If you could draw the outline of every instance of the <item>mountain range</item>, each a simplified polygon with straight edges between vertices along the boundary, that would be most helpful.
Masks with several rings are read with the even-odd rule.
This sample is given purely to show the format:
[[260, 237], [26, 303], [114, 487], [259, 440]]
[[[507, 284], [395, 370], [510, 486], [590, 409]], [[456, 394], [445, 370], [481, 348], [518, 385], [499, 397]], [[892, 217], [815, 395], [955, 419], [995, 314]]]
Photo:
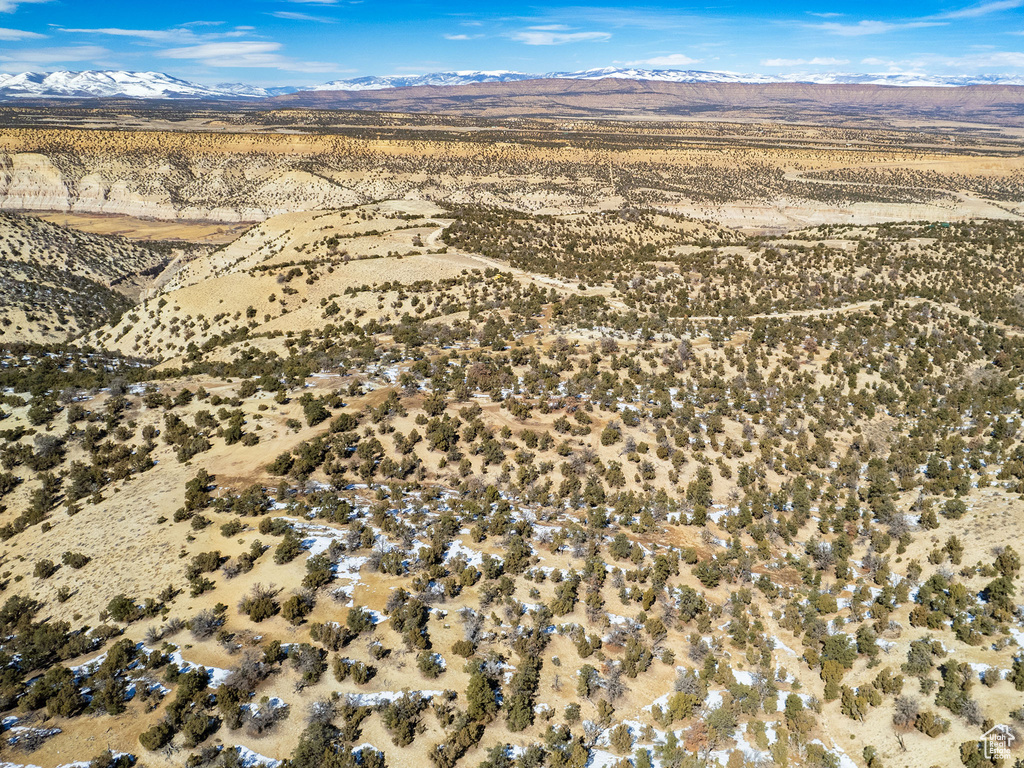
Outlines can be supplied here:
[[606, 67], [579, 71], [532, 74], [504, 70], [443, 72], [418, 75], [369, 76], [329, 82], [312, 86], [267, 88], [241, 83], [199, 84], [157, 72], [100, 71], [0, 74], [0, 100], [27, 98], [118, 98], [151, 99], [256, 100], [300, 92], [341, 91], [375, 91], [414, 87], [455, 87], [483, 83], [506, 83], [537, 80], [620, 80], [694, 84], [699, 83], [733, 83], [756, 84], [790, 83], [834, 85], [845, 84], [914, 87], [954, 87], [974, 85], [1024, 85], [1024, 77], [1017, 75], [931, 75], [916, 73], [794, 73], [773, 75], [687, 70]]

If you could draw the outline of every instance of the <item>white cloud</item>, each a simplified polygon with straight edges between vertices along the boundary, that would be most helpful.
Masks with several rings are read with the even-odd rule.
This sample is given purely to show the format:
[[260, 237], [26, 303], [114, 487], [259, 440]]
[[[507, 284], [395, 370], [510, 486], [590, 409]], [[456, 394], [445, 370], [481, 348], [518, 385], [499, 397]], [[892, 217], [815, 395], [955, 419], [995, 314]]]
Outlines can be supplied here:
[[10, 72], [69, 63], [86, 61], [98, 64], [112, 54], [108, 49], [98, 46], [85, 45], [83, 46], [55, 47], [21, 49], [0, 54], [0, 69]]
[[450, 34], [444, 34], [443, 37], [448, 40], [455, 41], [465, 41], [482, 38], [484, 35]]
[[940, 14], [936, 18], [950, 19], [973, 18], [982, 16], [1006, 10], [1011, 10], [1019, 8], [1024, 5], [1024, 0], [994, 0], [992, 1], [978, 4], [961, 9]]
[[[882, 34], [896, 31], [946, 25], [951, 20], [977, 18], [991, 14], [1024, 7], [1024, 0], [989, 0], [963, 8], [923, 17], [913, 20], [897, 22], [890, 22], [875, 20], [863, 20], [853, 23], [826, 22], [807, 26], [830, 34], [847, 37], [855, 37]], [[828, 18], [839, 14], [814, 13], [810, 15]]]
[[943, 26], [943, 22], [916, 21], [910, 22], [894, 23], [871, 20], [863, 20], [854, 24], [845, 24], [833, 22], [828, 22], [809, 26], [827, 33], [847, 37], [854, 37], [881, 34], [900, 30], [939, 26]]
[[200, 39], [191, 30], [178, 28], [162, 30], [132, 29], [118, 28], [61, 28], [61, 31], [71, 33], [105, 35], [121, 37], [131, 37], [158, 42], [190, 42]]
[[634, 4], [628, 7], [609, 7], [603, 8], [581, 5], [566, 7], [551, 8], [546, 12], [538, 9], [538, 16], [529, 20], [538, 23], [545, 23], [546, 18], [558, 23], [568, 19], [575, 24], [614, 29], [635, 28], [663, 33], [670, 29], [692, 30], [696, 24], [708, 20], [697, 13], [669, 10], [661, 8], [646, 8], [641, 4]]
[[307, 21], [311, 22], [332, 24], [337, 22], [335, 20], [326, 17], [309, 15], [304, 13], [284, 11], [278, 11], [268, 14], [274, 17], [282, 19], [300, 21]]
[[953, 66], [970, 69], [1003, 68], [1024, 68], [1024, 52], [1014, 51], [1003, 51], [1001, 52], [990, 52], [951, 58], [947, 60], [949, 66]]
[[840, 59], [828, 57], [817, 57], [809, 59], [804, 59], [800, 58], [794, 59], [779, 58], [763, 60], [759, 63], [763, 66], [774, 67], [808, 66], [829, 66], [844, 65], [851, 62], [846, 59]]
[[607, 42], [613, 36], [607, 32], [592, 31], [588, 32], [575, 32], [567, 31], [571, 28], [559, 24], [534, 26], [518, 32], [512, 33], [509, 38], [528, 45], [542, 46], [584, 42]]
[[0, 0], [0, 13], [13, 13], [19, 5], [31, 3], [39, 3], [48, 2], [51, 0]]
[[15, 41], [31, 39], [42, 39], [47, 36], [38, 33], [6, 28], [0, 28], [0, 41]]
[[913, 59], [899, 60], [884, 59], [873, 57], [863, 59], [861, 63], [869, 66], [884, 67], [893, 72], [914, 74], [923, 71], [936, 71], [941, 69], [956, 71], [973, 71], [989, 69], [1003, 70], [1016, 69], [1024, 69], [1024, 52], [1010, 51], [988, 51], [981, 53], [969, 54], [962, 56], [948, 56], [936, 54], [924, 54]]
[[192, 30], [183, 26], [166, 29], [134, 29], [109, 27], [105, 28], [69, 28], [55, 27], [61, 31], [74, 34], [105, 35], [119, 37], [135, 38], [153, 43], [166, 44], [197, 44], [209, 41], [243, 37], [253, 28], [249, 27], [236, 27], [231, 30], [198, 34]]
[[195, 45], [164, 50], [161, 55], [169, 58], [186, 59], [203, 59], [271, 53], [277, 51], [282, 47], [280, 43], [274, 42], [240, 41], [238, 42], [212, 42]]
[[198, 60], [210, 67], [249, 68], [271, 68], [286, 71], [313, 73], [337, 72], [338, 66], [333, 63], [296, 60], [278, 53], [282, 46], [278, 42], [239, 41], [237, 42], [211, 42], [198, 45], [167, 49], [159, 54], [167, 58]]
[[628, 66], [639, 66], [666, 67], [685, 66], [697, 63], [701, 60], [689, 57], [684, 54], [678, 53], [660, 56], [642, 60], [627, 62]]

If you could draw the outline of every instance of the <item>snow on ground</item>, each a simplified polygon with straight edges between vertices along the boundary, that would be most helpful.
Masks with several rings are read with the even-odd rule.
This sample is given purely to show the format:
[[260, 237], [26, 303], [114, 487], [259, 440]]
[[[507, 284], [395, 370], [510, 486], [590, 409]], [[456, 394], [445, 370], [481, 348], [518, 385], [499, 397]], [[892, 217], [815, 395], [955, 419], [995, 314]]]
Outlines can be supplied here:
[[346, 695], [351, 703], [355, 706], [361, 706], [372, 707], [387, 702], [392, 702], [402, 698], [407, 693], [411, 695], [418, 695], [423, 698], [427, 699], [444, 695], [444, 691], [432, 690], [412, 690], [408, 691], [383, 691], [372, 693], [350, 693]]
[[[294, 518], [281, 518], [288, 521], [296, 532], [302, 537], [302, 545], [308, 554], [309, 558], [326, 552], [333, 541], [338, 540], [347, 535], [347, 531], [311, 523]], [[342, 556], [332, 567], [332, 571], [337, 579], [349, 582], [347, 586], [351, 586], [360, 581], [360, 570], [369, 558], [365, 556]]]
[[336, 563], [333, 569], [336, 578], [356, 582], [360, 579], [359, 572], [362, 566], [369, 558], [361, 556], [359, 557], [344, 557]]
[[277, 768], [281, 765], [282, 761], [259, 754], [244, 746], [239, 745], [234, 748], [238, 752], [239, 764], [245, 768], [255, 768], [262, 765], [266, 768]]
[[660, 706], [663, 710], [667, 707], [669, 699], [674, 695], [674, 691], [661, 695], [648, 705], [642, 708], [647, 711], [651, 711], [654, 706]]
[[751, 686], [754, 684], [754, 674], [748, 671], [738, 670], [733, 670], [733, 675], [737, 682], [742, 685]]
[[791, 655], [795, 657], [799, 655], [780, 640], [777, 636], [773, 636], [772, 639], [774, 643], [776, 649], [782, 650]]
[[[67, 763], [62, 763], [55, 768], [87, 768], [90, 764], [90, 760], [84, 760]], [[39, 766], [32, 764], [20, 764], [6, 761], [0, 763], [0, 768], [39, 768]], [[133, 753], [119, 752], [114, 752], [113, 755], [115, 759], [125, 755], [134, 757]]]
[[767, 761], [769, 754], [761, 751], [746, 741], [746, 722], [739, 726], [734, 736], [736, 743], [736, 747], [728, 749], [716, 750], [710, 753], [711, 759], [722, 765], [727, 764], [730, 754], [735, 751], [739, 751], [743, 753], [745, 759], [760, 765], [759, 761]]
[[724, 516], [731, 514], [738, 514], [738, 508], [721, 508], [707, 513], [707, 518], [712, 520], [715, 524], [719, 524]]
[[[170, 661], [176, 664], [182, 673], [186, 673], [197, 667], [202, 667], [206, 669], [210, 679], [209, 684], [210, 688], [216, 688], [223, 684], [230, 674], [230, 670], [227, 670], [212, 666], [197, 664], [193, 662], [187, 661], [183, 658], [180, 652], [177, 650], [170, 654]], [[147, 653], [153, 653], [152, 649], [142, 646]]]
[[446, 555], [446, 560], [462, 555], [466, 559], [467, 565], [474, 566], [479, 566], [482, 562], [482, 554], [465, 546], [461, 540], [454, 540], [451, 544]]
[[107, 651], [88, 661], [78, 665], [69, 667], [69, 668], [76, 676], [87, 676], [92, 674], [105, 660], [107, 656]]
[[777, 681], [787, 683], [791, 683], [795, 682], [795, 676], [791, 672], [787, 671], [784, 677], [781, 673], [783, 669], [781, 665], [776, 668], [775, 675]]
[[33, 735], [40, 735], [46, 738], [62, 733], [62, 729], [58, 727], [43, 729], [14, 725], [5, 732], [10, 735], [7, 738], [8, 743], [12, 745], [17, 744], [20, 739], [24, 736]]
[[610, 768], [618, 763], [623, 757], [601, 749], [593, 748], [590, 753], [590, 758], [587, 764], [587, 768]]
[[834, 742], [831, 750], [819, 740], [815, 739], [809, 743], [817, 744], [839, 756], [839, 764], [840, 768], [858, 768], [856, 763], [839, 747]]
[[286, 702], [278, 697], [272, 697], [267, 701], [265, 705], [262, 702], [254, 702], [242, 705], [243, 708], [248, 708], [252, 714], [256, 714], [266, 705], [271, 711], [287, 706]]

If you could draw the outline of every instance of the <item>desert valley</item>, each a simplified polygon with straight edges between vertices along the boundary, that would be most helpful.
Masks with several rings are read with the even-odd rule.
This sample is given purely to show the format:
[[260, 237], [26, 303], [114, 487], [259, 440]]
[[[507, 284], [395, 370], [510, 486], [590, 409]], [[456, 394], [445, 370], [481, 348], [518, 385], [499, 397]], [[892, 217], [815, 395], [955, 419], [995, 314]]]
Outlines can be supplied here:
[[920, 768], [1024, 765], [1024, 612], [1020, 574], [1024, 527], [1024, 87], [907, 88], [897, 100], [885, 87], [539, 81], [289, 94], [255, 102], [30, 101], [0, 105], [0, 754], [4, 766], [580, 768]]

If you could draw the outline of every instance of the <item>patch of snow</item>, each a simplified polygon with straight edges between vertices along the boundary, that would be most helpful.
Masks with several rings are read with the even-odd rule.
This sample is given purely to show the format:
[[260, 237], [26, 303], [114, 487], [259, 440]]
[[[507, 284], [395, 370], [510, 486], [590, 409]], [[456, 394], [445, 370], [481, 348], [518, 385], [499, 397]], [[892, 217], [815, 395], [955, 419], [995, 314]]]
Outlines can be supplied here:
[[590, 753], [590, 758], [587, 764], [587, 768], [610, 768], [618, 763], [623, 758], [605, 750], [593, 748]]
[[[197, 667], [201, 667], [205, 668], [209, 676], [209, 687], [216, 688], [222, 685], [226, 680], [230, 674], [230, 670], [220, 668], [212, 666], [198, 664], [193, 662], [187, 661], [181, 655], [180, 651], [177, 650], [170, 654], [170, 661], [176, 664], [182, 673], [186, 673]], [[143, 647], [148, 653], [153, 650]]]
[[817, 744], [837, 755], [839, 759], [839, 764], [840, 768], [858, 768], [857, 764], [839, 747], [834, 742], [831, 750], [827, 747], [818, 739], [814, 739], [809, 743]]
[[661, 695], [648, 705], [642, 708], [646, 711], [651, 711], [655, 705], [659, 706], [664, 710], [667, 706], [669, 699], [674, 695], [674, 691]]
[[772, 636], [773, 641], [776, 649], [784, 651], [792, 656], [796, 657], [798, 654], [790, 648], [784, 643], [776, 636]]
[[752, 672], [741, 670], [733, 670], [733, 675], [737, 682], [742, 685], [751, 686], [754, 684], [754, 676]]
[[[287, 705], [283, 700], [278, 697], [271, 697], [265, 705], [272, 711], [287, 706]], [[243, 706], [248, 708], [252, 714], [256, 714], [261, 710], [263, 705], [257, 701]]]
[[282, 764], [281, 760], [276, 759], [262, 755], [244, 746], [239, 745], [234, 748], [238, 752], [239, 764], [245, 768], [256, 768], [256, 766], [263, 766], [266, 768], [277, 768]]
[[377, 706], [383, 703], [388, 703], [400, 699], [407, 693], [411, 695], [418, 695], [422, 698], [427, 699], [444, 695], [444, 691], [430, 690], [411, 690], [409, 691], [383, 691], [372, 693], [352, 693], [346, 694], [349, 701], [355, 706], [361, 706], [372, 707]]
[[482, 553], [471, 549], [464, 545], [461, 540], [454, 540], [451, 544], [445, 558], [447, 560], [462, 555], [469, 566], [479, 566], [482, 562]]

